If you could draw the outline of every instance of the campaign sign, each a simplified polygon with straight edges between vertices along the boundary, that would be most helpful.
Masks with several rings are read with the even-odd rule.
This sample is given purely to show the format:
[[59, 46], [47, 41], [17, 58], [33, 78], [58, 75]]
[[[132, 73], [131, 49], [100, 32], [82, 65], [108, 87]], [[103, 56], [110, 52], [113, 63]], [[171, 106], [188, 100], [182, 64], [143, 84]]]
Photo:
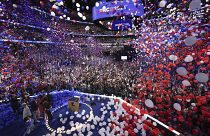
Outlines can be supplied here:
[[99, 20], [112, 17], [127, 16], [142, 16], [144, 13], [144, 8], [141, 0], [122, 0], [120, 1], [110, 1], [108, 2], [104, 1], [96, 2], [96, 3], [92, 10], [92, 15], [93, 21], [98, 20]]

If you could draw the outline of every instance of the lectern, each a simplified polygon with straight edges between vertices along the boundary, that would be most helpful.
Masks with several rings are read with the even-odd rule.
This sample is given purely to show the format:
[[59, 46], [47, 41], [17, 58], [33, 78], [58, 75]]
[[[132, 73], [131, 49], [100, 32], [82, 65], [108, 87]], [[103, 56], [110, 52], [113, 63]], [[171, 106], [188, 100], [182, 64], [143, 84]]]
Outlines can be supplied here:
[[78, 96], [73, 96], [75, 97], [70, 98], [68, 102], [68, 106], [70, 110], [75, 111], [79, 111], [79, 107], [80, 97]]

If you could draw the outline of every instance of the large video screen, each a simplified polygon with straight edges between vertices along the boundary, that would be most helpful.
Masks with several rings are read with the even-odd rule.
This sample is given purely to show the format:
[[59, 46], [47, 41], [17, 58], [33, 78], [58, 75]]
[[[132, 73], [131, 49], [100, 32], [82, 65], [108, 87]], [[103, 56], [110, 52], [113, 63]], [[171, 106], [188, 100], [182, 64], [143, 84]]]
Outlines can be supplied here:
[[94, 21], [97, 20], [113, 17], [126, 16], [142, 16], [144, 13], [144, 8], [141, 0], [135, 0], [137, 1], [129, 0], [120, 0], [118, 1], [108, 1], [110, 2], [102, 1], [96, 2], [96, 3], [92, 10], [92, 16]]

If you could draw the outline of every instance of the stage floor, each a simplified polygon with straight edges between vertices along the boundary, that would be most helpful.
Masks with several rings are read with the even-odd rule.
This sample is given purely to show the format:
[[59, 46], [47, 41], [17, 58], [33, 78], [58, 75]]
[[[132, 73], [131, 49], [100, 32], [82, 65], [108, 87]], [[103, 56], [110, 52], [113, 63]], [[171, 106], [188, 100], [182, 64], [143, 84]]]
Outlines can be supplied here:
[[[56, 135], [62, 136], [69, 135], [73, 136], [77, 134], [78, 136], [78, 134], [86, 136], [91, 135], [99, 135], [99, 131], [101, 128], [110, 129], [109, 123], [111, 122], [110, 117], [110, 111], [115, 112], [116, 108], [114, 105], [107, 106], [108, 103], [110, 103], [111, 98], [100, 98], [100, 100], [96, 99], [95, 97], [94, 101], [84, 101], [84, 103], [80, 103], [80, 109], [78, 113], [76, 113], [72, 111], [68, 108], [67, 103], [63, 105], [63, 106], [56, 109], [54, 109], [53, 116], [53, 121], [49, 122], [47, 126], [43, 120], [39, 123], [34, 124], [36, 125], [35, 129], [28, 135], [31, 136], [51, 136], [55, 134], [51, 131], [55, 130], [57, 132], [62, 130], [61, 134], [56, 133]], [[26, 131], [26, 127], [24, 121], [20, 119], [19, 119], [9, 126], [1, 130], [0, 135], [3, 136], [23, 136], [25, 131]], [[90, 126], [84, 129], [80, 127], [81, 125], [86, 126]], [[98, 121], [95, 121], [90, 118], [94, 118]], [[100, 109], [104, 107], [104, 110]], [[141, 135], [139, 130], [139, 135]], [[121, 133], [118, 130], [119, 134]], [[92, 114], [90, 114], [91, 112], [92, 110]], [[103, 111], [107, 111], [107, 113], [105, 112]], [[103, 120], [99, 119], [103, 118]]]

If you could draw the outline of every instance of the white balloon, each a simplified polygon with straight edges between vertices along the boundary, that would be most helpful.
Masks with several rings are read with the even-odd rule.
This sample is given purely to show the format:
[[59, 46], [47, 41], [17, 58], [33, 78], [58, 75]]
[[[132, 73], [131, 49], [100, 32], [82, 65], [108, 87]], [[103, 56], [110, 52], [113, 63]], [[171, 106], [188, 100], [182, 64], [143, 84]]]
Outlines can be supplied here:
[[138, 119], [138, 123], [142, 123], [142, 120], [140, 119]]
[[152, 125], [157, 126], [157, 123], [155, 122], [152, 123], [154, 124]]
[[195, 103], [191, 103], [191, 106], [196, 106], [196, 104]]
[[69, 125], [72, 127], [75, 125], [73, 123]]
[[95, 125], [91, 125], [91, 129], [95, 129]]
[[59, 7], [55, 5], [53, 5], [52, 8], [55, 9], [59, 9]]
[[162, 8], [163, 6], [164, 8], [167, 2], [166, 0], [161, 0], [159, 3], [159, 7], [161, 7]]
[[90, 131], [90, 127], [87, 127], [87, 131]]
[[193, 61], [193, 57], [191, 55], [187, 55], [184, 60], [186, 62], [192, 62]]
[[148, 98], [145, 102], [145, 105], [150, 108], [153, 108], [154, 107], [154, 103], [149, 99]]
[[107, 123], [104, 121], [103, 124], [105, 127]]
[[61, 128], [59, 126], [57, 129], [57, 133], [60, 133], [61, 132]]
[[85, 127], [82, 127], [82, 131], [84, 134], [85, 130]]
[[99, 2], [96, 2], [95, 5], [97, 8], [99, 6]]
[[14, 6], [12, 7], [17, 8], [17, 5], [15, 4], [12, 5]]
[[138, 133], [138, 129], [134, 128], [134, 132], [137, 133]]
[[74, 117], [75, 116], [70, 116], [71, 121]]
[[65, 130], [65, 126], [63, 126], [62, 125], [61, 130]]
[[82, 19], [85, 20], [86, 20], [86, 16], [82, 16]]
[[99, 126], [103, 126], [103, 125], [100, 121]]
[[89, 10], [89, 6], [86, 6], [86, 9]]
[[195, 75], [195, 79], [199, 81], [200, 82], [204, 83], [208, 82], [209, 79], [208, 74], [202, 73], [198, 73]]
[[178, 67], [176, 70], [176, 72], [180, 75], [186, 76], [187, 75], [187, 71], [186, 68], [182, 67]]
[[169, 58], [170, 60], [175, 61], [176, 61], [178, 57], [175, 55], [170, 55]]
[[142, 116], [142, 121], [146, 120], [147, 118], [147, 116], [145, 115]]
[[76, 122], [75, 125], [78, 126], [79, 124], [79, 122]]
[[[86, 31], [90, 30], [90, 28], [91, 27], [87, 26], [85, 28]], [[94, 100], [94, 96], [92, 99]]]
[[197, 39], [195, 36], [190, 36], [185, 39], [185, 44], [188, 45], [192, 45], [196, 43]]
[[91, 125], [89, 123], [85, 126], [88, 128], [90, 128]]
[[82, 17], [83, 16], [81, 12], [79, 12], [77, 13], [79, 17]]
[[74, 127], [72, 127], [71, 130], [74, 131], [77, 129]]
[[170, 7], [174, 4], [172, 3], [171, 3], [167, 5], [167, 8], [172, 8]]
[[82, 110], [82, 115], [86, 114], [85, 113], [85, 110]]
[[183, 80], [182, 83], [184, 86], [191, 86], [191, 83], [187, 80]]
[[60, 119], [62, 116], [62, 114], [59, 114]]
[[144, 132], [143, 131], [141, 135], [143, 136], [146, 136], [146, 133]]
[[63, 1], [62, 1], [58, 3], [58, 6], [62, 6], [64, 4]]
[[93, 121], [93, 124], [96, 125], [97, 125], [97, 121]]
[[55, 133], [57, 132], [53, 131], [55, 132], [52, 132], [50, 136], [56, 136]]
[[89, 115], [87, 113], [86, 118], [89, 118]]
[[88, 134], [89, 135], [93, 135], [93, 132], [89, 131]]
[[176, 111], [181, 111], [181, 105], [178, 103], [174, 103], [173, 108], [174, 106], [174, 109], [178, 110]]
[[192, 10], [200, 10], [201, 8], [201, 1], [199, 0], [192, 0], [190, 4], [189, 5], [189, 9]]
[[70, 20], [70, 17], [67, 17], [67, 20]]
[[78, 3], [76, 3], [76, 7], [78, 7], [79, 9], [80, 5], [79, 3]]
[[125, 136], [129, 136], [127, 135], [129, 134], [127, 130], [124, 132]]

